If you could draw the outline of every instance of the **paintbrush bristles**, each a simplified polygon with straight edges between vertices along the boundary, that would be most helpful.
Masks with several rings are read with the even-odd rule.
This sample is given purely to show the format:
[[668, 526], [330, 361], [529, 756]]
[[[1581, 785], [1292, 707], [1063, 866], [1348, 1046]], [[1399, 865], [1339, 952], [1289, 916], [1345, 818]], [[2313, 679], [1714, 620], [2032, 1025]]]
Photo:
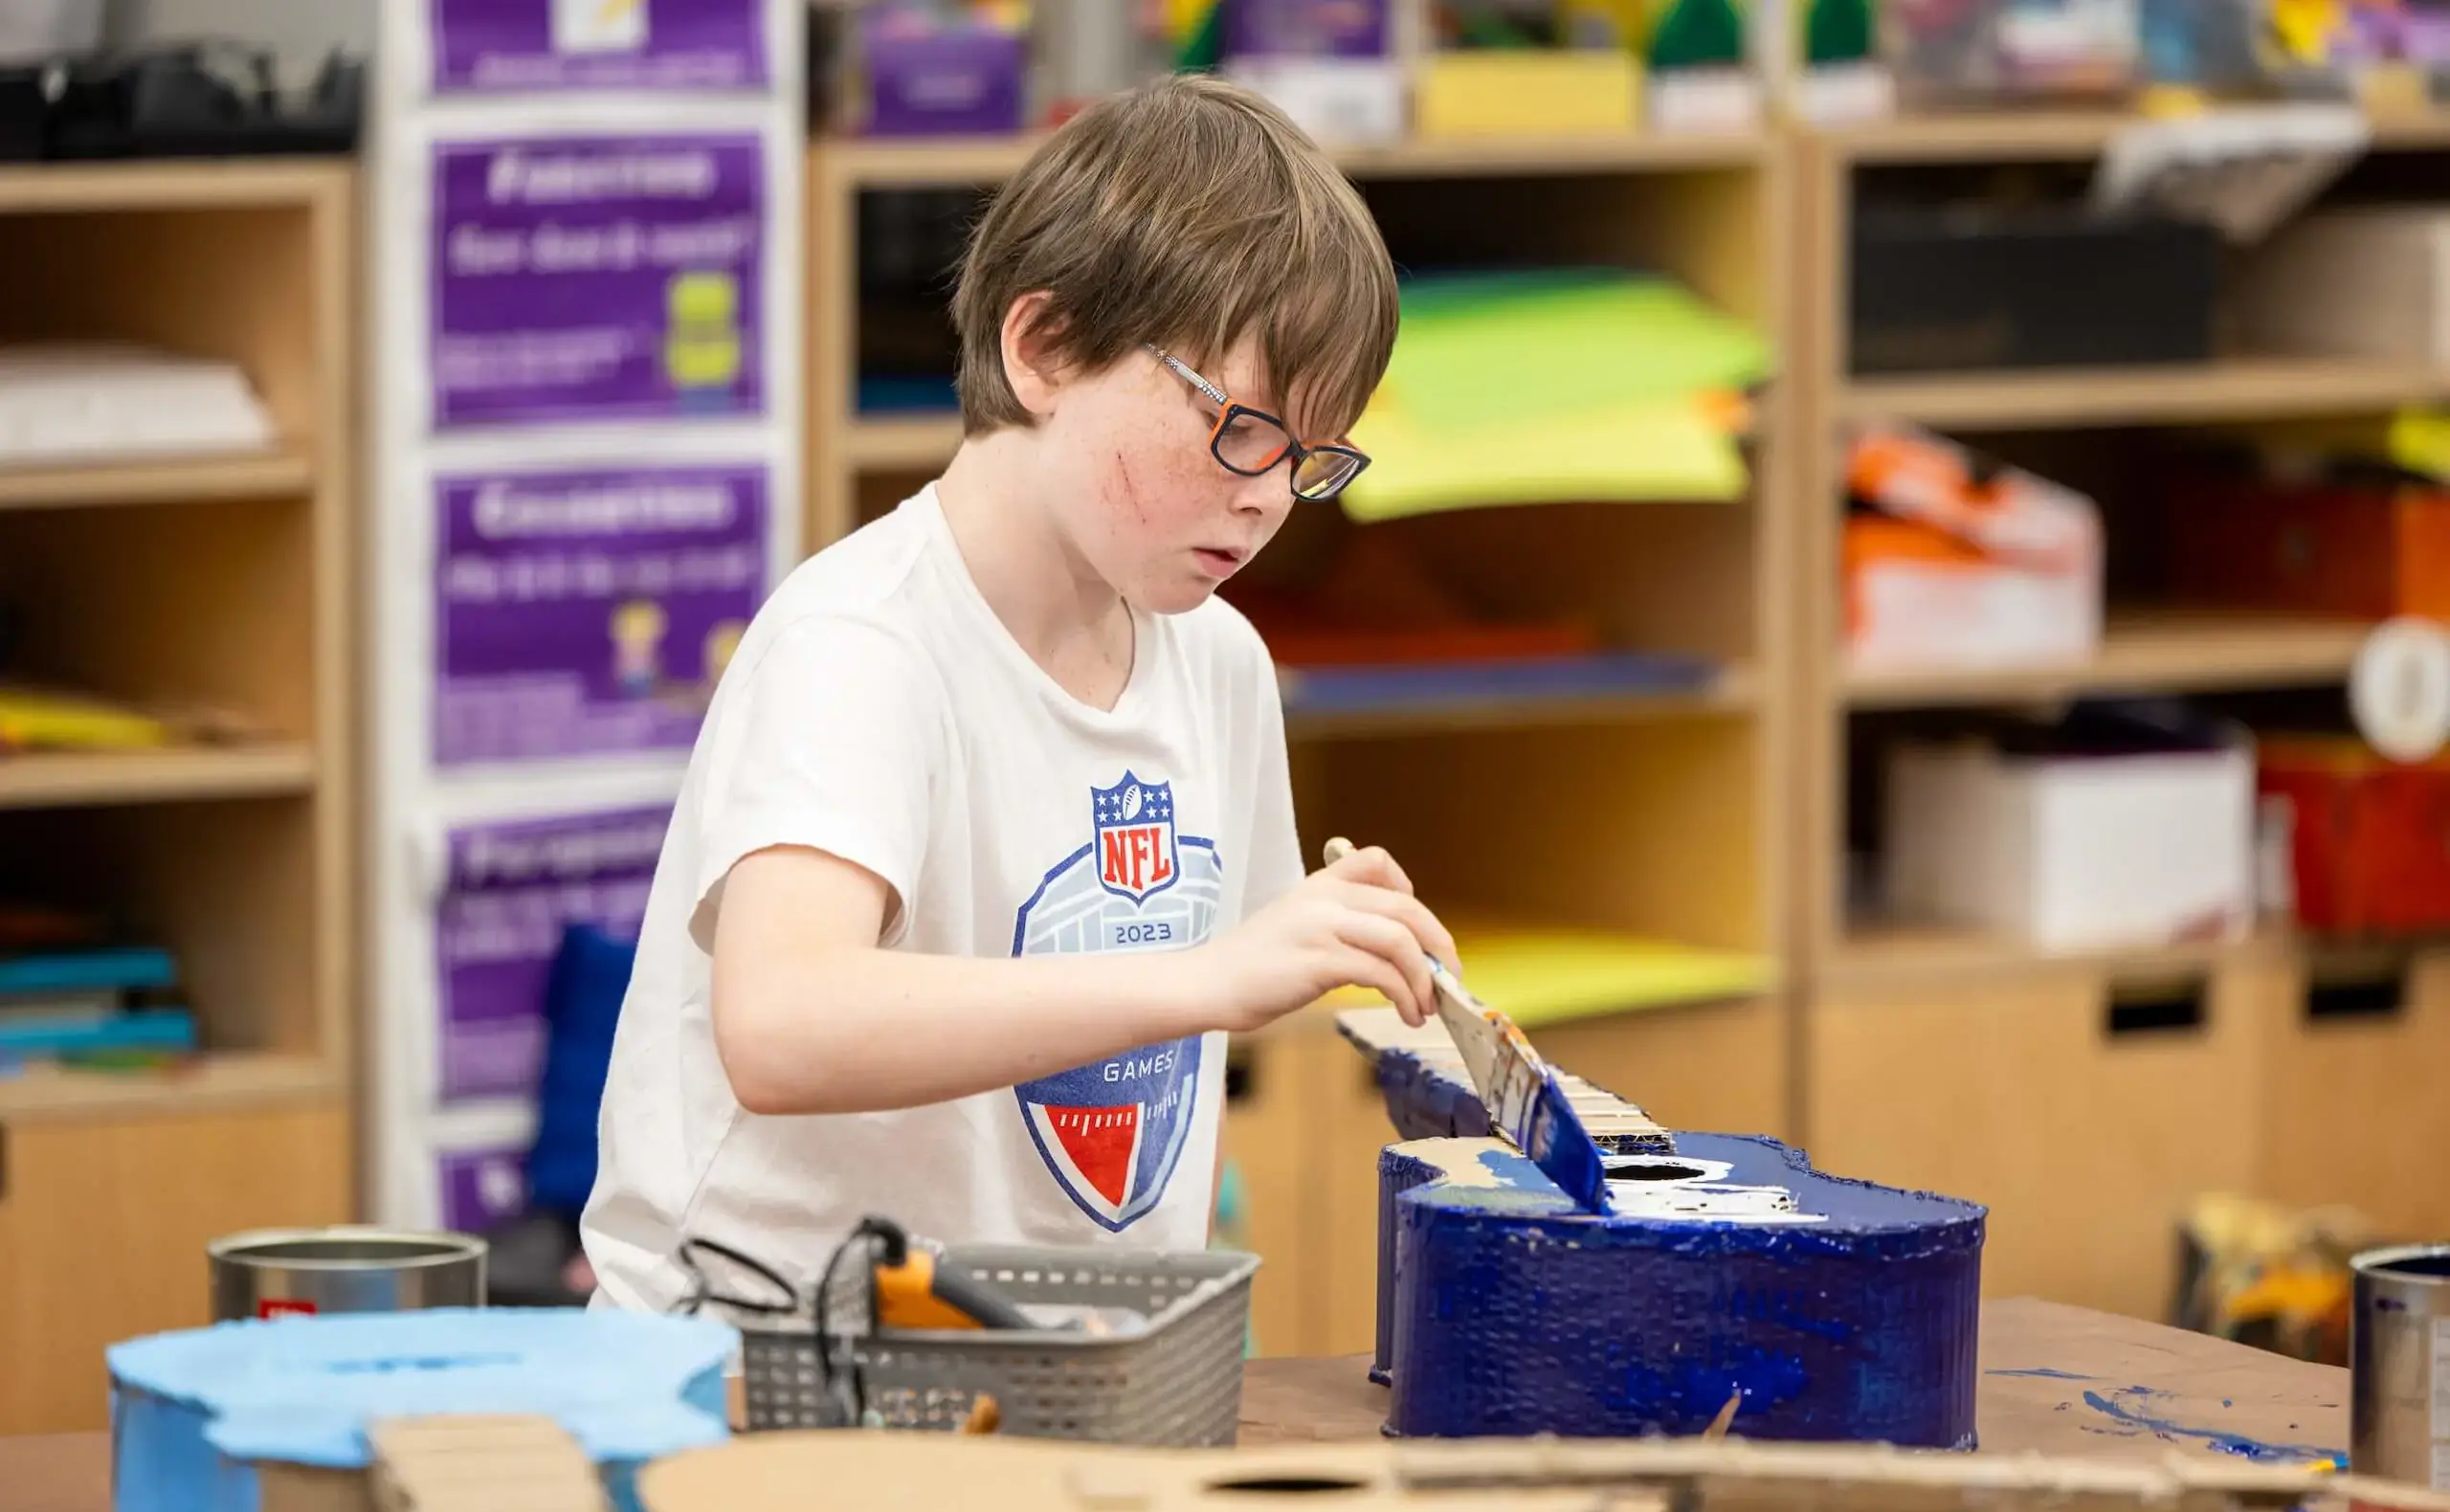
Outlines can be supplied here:
[[[1510, 1017], [1480, 1002], [1446, 967], [1431, 957], [1437, 1012], [1489, 1113], [1492, 1128], [1521, 1150], [1584, 1210], [1601, 1212], [1607, 1206], [1605, 1171], [1600, 1149], [1584, 1126], [1564, 1087]], [[1327, 841], [1322, 851], [1329, 866], [1353, 853], [1352, 842], [1339, 835]]]

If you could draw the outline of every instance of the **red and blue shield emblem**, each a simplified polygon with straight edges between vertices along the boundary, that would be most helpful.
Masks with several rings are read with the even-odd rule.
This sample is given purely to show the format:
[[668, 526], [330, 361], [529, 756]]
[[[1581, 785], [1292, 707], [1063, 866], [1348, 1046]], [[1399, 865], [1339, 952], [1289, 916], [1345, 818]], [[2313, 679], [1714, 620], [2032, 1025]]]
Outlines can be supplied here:
[[1173, 885], [1181, 874], [1170, 783], [1146, 783], [1127, 770], [1119, 783], [1107, 788], [1092, 788], [1094, 851], [1100, 882], [1106, 891], [1139, 903]]
[[1051, 1173], [1078, 1207], [1105, 1229], [1119, 1232], [1154, 1207], [1163, 1196], [1191, 1128], [1197, 1099], [1201, 1040], [1195, 1036], [1147, 1047], [1022, 1084], [1016, 1089], [1031, 1136]]
[[[1212, 837], [1178, 834], [1171, 782], [1143, 780], [1127, 769], [1111, 787], [1091, 786], [1092, 826], [1088, 841], [1057, 862], [1014, 914], [1013, 955], [1158, 951], [1196, 946], [1212, 930], [1224, 893], [1224, 866]], [[1195, 1035], [1146, 1047], [1022, 1083], [1014, 1089], [1023, 1122], [1048, 1172], [1079, 1210], [1106, 1230], [1118, 1233], [1160, 1207], [1198, 1114], [1202, 1039]]]

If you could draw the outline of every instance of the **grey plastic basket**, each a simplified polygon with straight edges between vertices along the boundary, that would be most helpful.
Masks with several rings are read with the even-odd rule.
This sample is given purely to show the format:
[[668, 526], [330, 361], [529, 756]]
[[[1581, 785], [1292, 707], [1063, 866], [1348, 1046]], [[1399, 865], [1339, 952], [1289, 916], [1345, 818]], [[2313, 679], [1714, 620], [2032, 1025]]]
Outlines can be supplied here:
[[[845, 1265], [828, 1299], [827, 1328], [835, 1336], [834, 1369], [857, 1367], [869, 1423], [895, 1429], [954, 1431], [966, 1424], [981, 1392], [994, 1397], [1000, 1433], [1024, 1436], [1163, 1446], [1229, 1446], [1236, 1437], [1255, 1256], [1238, 1253], [979, 1245], [947, 1247], [936, 1263], [960, 1269], [1018, 1303], [1129, 1309], [1147, 1316], [1145, 1329], [1106, 1337], [1066, 1330], [871, 1330], [864, 1265]], [[748, 1431], [840, 1426], [842, 1415], [820, 1367], [813, 1309], [746, 1316], [715, 1300], [742, 1333], [742, 1367]]]

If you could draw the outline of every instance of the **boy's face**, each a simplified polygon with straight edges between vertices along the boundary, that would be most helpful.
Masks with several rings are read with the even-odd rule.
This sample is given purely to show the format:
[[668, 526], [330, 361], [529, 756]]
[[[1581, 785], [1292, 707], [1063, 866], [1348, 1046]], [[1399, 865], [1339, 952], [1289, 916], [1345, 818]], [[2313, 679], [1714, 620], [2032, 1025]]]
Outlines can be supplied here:
[[[1125, 599], [1154, 613], [1176, 613], [1197, 607], [1270, 541], [1294, 506], [1288, 461], [1252, 478], [1225, 468], [1210, 448], [1221, 407], [1159, 355], [1137, 348], [1103, 372], [1070, 375], [1058, 384], [1041, 436], [1052, 507], [1089, 566]], [[1277, 395], [1267, 390], [1252, 344], [1192, 369], [1235, 401], [1281, 415]]]

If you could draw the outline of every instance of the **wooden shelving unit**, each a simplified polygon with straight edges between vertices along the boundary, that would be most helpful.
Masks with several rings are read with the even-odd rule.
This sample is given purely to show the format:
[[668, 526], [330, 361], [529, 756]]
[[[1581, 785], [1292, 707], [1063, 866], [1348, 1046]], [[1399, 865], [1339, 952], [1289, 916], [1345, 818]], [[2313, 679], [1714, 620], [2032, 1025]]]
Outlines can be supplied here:
[[0, 343], [118, 338], [235, 362], [275, 418], [280, 441], [261, 455], [98, 457], [84, 465], [0, 468], [0, 598], [18, 610], [23, 674], [145, 707], [212, 709], [233, 731], [207, 743], [102, 754], [0, 756], [0, 897], [102, 911], [129, 937], [171, 949], [206, 1054], [168, 1073], [24, 1069], [0, 1086], [0, 1433], [101, 1428], [107, 1417], [101, 1350], [119, 1338], [208, 1321], [203, 1244], [248, 1226], [341, 1222], [352, 1216], [353, 570], [355, 170], [343, 161], [250, 160], [0, 169]]
[[1838, 412], [1848, 419], [1886, 418], [1969, 431], [2000, 432], [2101, 425], [2168, 424], [2302, 418], [2369, 412], [2450, 392], [2450, 372], [2388, 364], [2315, 358], [2234, 359], [2201, 366], [1852, 380], [1838, 390]]
[[269, 742], [228, 749], [194, 748], [92, 755], [66, 753], [29, 754], [0, 762], [0, 809], [154, 803], [310, 793], [316, 786], [314, 748], [301, 742]]
[[[1313, 849], [1332, 833], [1387, 844], [1441, 909], [1615, 931], [1764, 957], [1759, 995], [1604, 1015], [1534, 1032], [1533, 1037], [1592, 1078], [1616, 1080], [1686, 1126], [1780, 1131], [1790, 1103], [1785, 973], [1786, 700], [1790, 576], [1786, 383], [1758, 395], [1746, 443], [1755, 489], [1740, 503], [1510, 505], [1351, 528], [1340, 517], [1298, 515], [1261, 563], [1315, 561], [1346, 528], [1389, 531], [1488, 612], [1534, 615], [1573, 604], [1607, 624], [1611, 644], [1703, 656], [1717, 673], [1700, 687], [1644, 695], [1435, 697], [1304, 709], [1298, 670], [1286, 678], [1302, 835]], [[1771, 134], [1421, 142], [1340, 155], [1401, 264], [1526, 259], [1659, 268], [1781, 343], [1790, 285], [1787, 143]], [[1365, 1349], [1375, 1267], [1374, 1154], [1387, 1133], [1364, 1063], [1332, 1034], [1323, 1010], [1240, 1045], [1228, 1139], [1248, 1184], [1255, 1244], [1267, 1259], [1255, 1304], [1260, 1348], [1272, 1352]], [[1027, 139], [987, 142], [817, 142], [808, 162], [808, 544], [814, 550], [891, 507], [941, 469], [962, 438], [950, 414], [859, 412], [861, 217], [891, 192], [993, 189], [1037, 145]]]
[[1903, 708], [2054, 700], [2082, 695], [2204, 692], [2343, 682], [2371, 626], [2364, 623], [2214, 613], [2129, 611], [2109, 616], [2099, 656], [2076, 666], [1961, 671], [1848, 669], [1842, 676], [1843, 700], [1854, 709]]
[[314, 485], [314, 460], [296, 449], [281, 449], [260, 455], [246, 454], [124, 462], [103, 462], [82, 467], [29, 468], [0, 473], [0, 509], [32, 509], [98, 505], [198, 502], [301, 494]]
[[[1852, 376], [1845, 345], [1848, 221], [1865, 176], [2001, 165], [2084, 165], [2134, 119], [2111, 114], [2032, 112], [1890, 122], [1809, 135], [1798, 146], [1802, 308], [1795, 330], [1799, 628], [1795, 687], [1800, 837], [1793, 854], [1799, 1128], [1817, 1164], [1860, 1177], [1953, 1191], [1993, 1205], [1985, 1287], [2161, 1316], [2170, 1302], [2176, 1227], [2187, 1201], [2219, 1190], [2363, 1207], [2377, 1221], [2423, 1233], [2450, 1221], [2450, 1206], [2394, 1184], [2360, 1153], [2317, 1171], [2293, 1146], [2305, 1134], [2305, 1064], [2354, 1064], [2372, 1086], [2396, 1086], [2384, 1065], [2450, 1052], [2439, 956], [2414, 943], [2391, 950], [2403, 1002], [2395, 1013], [2330, 1018], [2308, 988], [2327, 952], [2271, 928], [2239, 939], [2071, 952], [1908, 921], [1849, 917], [1845, 833], [1855, 733], [1942, 712], [2048, 706], [2085, 695], [2273, 695], [2343, 688], [2370, 625], [2283, 616], [2112, 607], [2098, 655], [2079, 665], [2004, 670], [1869, 670], [1846, 666], [1838, 624], [1844, 427], [1887, 418], [1985, 443], [1995, 438], [2078, 449], [2165, 428], [2238, 428], [2374, 415], [2450, 395], [2450, 370], [2391, 363], [2232, 354], [2207, 364], [2136, 368]], [[2413, 1091], [2391, 1105], [2332, 1110], [2382, 1146], [2397, 1145], [2434, 1116]], [[2450, 116], [2374, 121], [2372, 154], [2450, 154]]]

